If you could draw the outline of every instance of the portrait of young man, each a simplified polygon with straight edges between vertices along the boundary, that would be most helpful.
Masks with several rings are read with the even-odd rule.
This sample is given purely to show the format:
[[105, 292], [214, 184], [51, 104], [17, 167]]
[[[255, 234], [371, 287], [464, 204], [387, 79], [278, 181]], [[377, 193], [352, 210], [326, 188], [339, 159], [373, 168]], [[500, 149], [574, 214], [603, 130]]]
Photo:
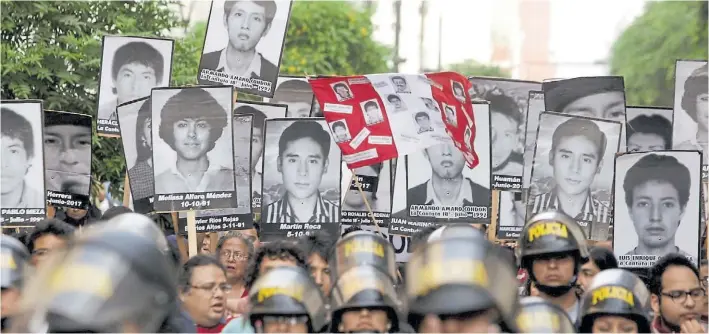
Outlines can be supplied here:
[[[699, 150], [703, 152], [709, 152], [709, 111], [708, 66], [706, 61], [702, 62], [692, 61], [678, 61], [676, 65], [678, 73], [683, 70], [692, 66], [696, 67], [682, 83], [679, 73], [677, 76], [675, 85], [675, 104], [680, 103], [675, 108], [675, 113], [679, 114], [681, 109], [686, 115], [685, 117], [675, 116], [676, 124], [676, 132], [674, 135], [678, 142], [674, 145], [675, 149], [688, 150]], [[683, 135], [688, 129], [692, 132], [691, 130], [696, 129], [690, 139]], [[705, 153], [703, 156], [703, 165], [709, 164], [709, 157]], [[688, 120], [686, 116], [690, 116]]]
[[387, 97], [387, 102], [388, 100], [389, 104], [393, 106], [395, 112], [406, 111], [407, 109], [406, 105], [404, 103], [398, 95], [394, 94], [389, 94]]
[[[173, 163], [170, 158], [162, 157], [159, 149], [154, 151], [155, 179], [155, 194], [170, 194], [219, 191], [235, 191], [230, 113], [204, 88], [183, 88], [169, 98], [161, 108], [153, 111], [153, 115], [159, 113], [159, 123], [152, 131], [167, 145], [177, 156]], [[222, 136], [228, 142], [229, 152], [218, 152], [229, 156], [220, 165], [210, 160], [207, 154], [214, 149], [217, 142]], [[171, 89], [153, 91], [152, 100], [156, 101], [156, 93], [172, 93]], [[167, 162], [169, 166], [164, 170], [157, 170], [158, 160], [163, 167]], [[228, 89], [224, 87], [218, 87], [211, 92]]]
[[455, 110], [454, 106], [445, 105], [444, 103], [444, 109], [447, 123], [448, 123], [454, 126], [457, 126], [457, 119]]
[[462, 84], [460, 82], [452, 81], [451, 80], [451, 85], [453, 93], [456, 99], [457, 99], [462, 102], [466, 101], [465, 100], [464, 88]]
[[542, 87], [545, 99], [545, 110], [559, 112], [577, 116], [581, 116], [611, 120], [625, 123], [625, 104], [624, 83], [622, 77], [579, 77], [577, 78], [543, 82]]
[[626, 131], [627, 141], [626, 139], [627, 152], [642, 152], [666, 150], [671, 149], [672, 131], [672, 125], [669, 119], [656, 114], [654, 115], [639, 115], [628, 122], [626, 126]]
[[[21, 107], [27, 111], [28, 117], [34, 116], [37, 122], [33, 125], [26, 117], [15, 111], [11, 105], [5, 104], [0, 110], [1, 144], [2, 148], [0, 177], [1, 181], [0, 186], [0, 208], [42, 208], [46, 207], [44, 189], [35, 189], [27, 183], [31, 179], [42, 179], [43, 163], [42, 143], [36, 141], [34, 127], [41, 127], [41, 120], [42, 104], [38, 103], [28, 103]], [[29, 175], [32, 166], [40, 174]], [[45, 182], [38, 182], [37, 184], [43, 186]], [[28, 107], [36, 106], [32, 111]], [[34, 112], [32, 116], [29, 111]]]
[[[268, 34], [277, 34], [281, 40], [285, 38], [285, 24], [291, 8], [279, 8], [275, 0], [225, 0], [223, 4], [223, 10], [219, 11], [214, 1], [209, 21], [219, 21], [226, 31], [227, 37], [226, 45], [221, 49], [203, 54], [200, 63], [200, 71], [207, 69], [226, 74], [230, 80], [237, 79], [257, 79], [271, 84], [271, 89], [264, 91], [257, 88], [253, 89], [240, 83], [234, 85], [238, 89], [261, 96], [271, 97], [274, 93], [275, 83], [278, 77], [282, 43], [278, 43], [278, 48], [274, 47], [266, 49], [263, 45], [258, 51], [257, 48]], [[215, 32], [208, 31], [205, 46], [209, 43], [209, 49], [218, 44], [225, 45], [214, 41], [217, 32], [215, 28]], [[200, 83], [206, 84], [215, 82], [205, 79], [200, 72]], [[276, 18], [277, 13], [286, 13], [283, 17]], [[218, 82], [225, 84], [229, 82]]]
[[364, 112], [365, 125], [371, 125], [383, 122], [384, 121], [382, 113], [380, 108], [375, 98], [362, 103], [362, 108]]
[[[551, 170], [553, 185], [550, 191], [534, 196], [529, 203], [532, 215], [547, 210], [560, 210], [575, 219], [586, 232], [588, 237], [593, 240], [607, 240], [608, 226], [611, 222], [610, 209], [592, 195], [591, 188], [596, 177], [602, 172], [603, 160], [609, 141], [606, 135], [593, 120], [579, 118], [568, 118], [555, 128], [551, 138], [551, 147], [548, 159], [548, 166]], [[535, 168], [543, 162], [536, 161], [540, 153], [537, 147], [537, 157], [535, 157]], [[541, 123], [554, 118], [542, 118]], [[534, 182], [536, 172], [533, 172], [532, 178]], [[540, 129], [540, 136], [544, 133]]]
[[438, 112], [440, 111], [438, 107], [434, 101], [430, 98], [423, 97], [421, 98], [425, 105], [429, 110]]
[[334, 223], [339, 222], [340, 209], [339, 205], [322, 197], [320, 188], [328, 168], [340, 168], [339, 161], [330, 162], [329, 155], [332, 139], [328, 133], [317, 120], [309, 121], [299, 120], [291, 123], [283, 131], [278, 140], [277, 170], [280, 174], [282, 187], [284, 192], [281, 198], [271, 203], [264, 202], [265, 207], [262, 211], [262, 220], [266, 223]]
[[484, 99], [490, 102], [491, 131], [492, 153], [492, 173], [497, 175], [516, 176], [522, 176], [523, 172], [523, 167], [522, 144], [520, 140], [520, 131], [523, 120], [517, 103], [510, 96], [499, 94], [488, 94], [483, 96]]
[[352, 94], [350, 89], [346, 82], [342, 81], [343, 82], [339, 82], [332, 84], [332, 88], [336, 95], [338, 101], [341, 102], [348, 100], [353, 98], [353, 94]]
[[[121, 104], [144, 97], [150, 96], [152, 88], [169, 84], [170, 79], [172, 55], [174, 40], [111, 36], [106, 36], [104, 40], [104, 51], [101, 77], [111, 78], [111, 86], [107, 87], [103, 85], [99, 88], [99, 101], [106, 101], [103, 96], [115, 95], [115, 97], [100, 104], [98, 110], [98, 120], [104, 120], [117, 121], [116, 107]], [[119, 46], [113, 54], [105, 54], [106, 50], [109, 46], [124, 43], [127, 39], [129, 41]]]
[[335, 136], [335, 142], [338, 143], [346, 142], [352, 139], [351, 138], [351, 137], [345, 121], [341, 120], [340, 121], [336, 121], [330, 124], [332, 131]]
[[422, 111], [415, 114], [415, 120], [418, 126], [417, 134], [419, 134], [427, 132], [431, 132], [435, 129], [431, 126], [430, 117], [427, 112]]
[[[698, 203], [689, 203], [690, 193], [692, 186], [692, 178], [688, 167], [667, 151], [665, 155], [649, 153], [643, 156], [628, 169], [622, 181], [622, 186], [626, 208], [637, 236], [637, 246], [624, 255], [652, 255], [661, 256], [671, 253], [680, 253], [686, 256], [691, 255], [678, 246], [688, 249], [697, 249], [696, 243], [691, 244], [686, 240], [676, 240], [676, 233], [683, 220], [688, 205], [698, 205]], [[694, 153], [692, 152], [676, 152], [676, 157], [681, 157], [683, 153]], [[698, 218], [694, 217], [694, 223], [698, 223]], [[692, 217], [687, 216], [689, 225]]]
[[406, 79], [401, 76], [392, 76], [390, 79], [395, 89], [396, 94], [397, 93], [411, 93], [410, 87], [409, 87], [407, 82]]
[[277, 87], [273, 97], [269, 102], [272, 103], [284, 104], [288, 106], [286, 118], [303, 118], [310, 117], [314, 95], [313, 94], [312, 89], [308, 82], [298, 78], [279, 77], [279, 84]]
[[46, 177], [46, 187], [48, 191], [83, 195], [88, 196], [91, 176], [91, 156], [92, 118], [87, 115], [53, 111], [45, 111], [44, 120], [44, 146]]

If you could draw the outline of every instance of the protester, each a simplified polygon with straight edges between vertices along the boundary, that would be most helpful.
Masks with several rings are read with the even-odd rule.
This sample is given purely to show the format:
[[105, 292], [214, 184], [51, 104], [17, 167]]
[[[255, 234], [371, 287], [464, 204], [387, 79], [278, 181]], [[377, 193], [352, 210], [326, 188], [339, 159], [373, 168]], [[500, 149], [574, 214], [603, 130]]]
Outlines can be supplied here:
[[29, 236], [26, 244], [31, 256], [31, 264], [36, 267], [40, 266], [48, 257], [52, 253], [57, 250], [66, 247], [67, 242], [71, 239], [75, 229], [70, 225], [60, 220], [54, 219], [48, 219], [38, 223]]
[[0, 248], [2, 259], [2, 264], [0, 270], [0, 276], [2, 292], [0, 297], [2, 301], [0, 304], [1, 328], [3, 332], [10, 328], [10, 323], [9, 319], [17, 313], [22, 294], [21, 290], [26, 277], [26, 269], [29, 258], [29, 253], [23, 244], [13, 237], [2, 235], [0, 242]]
[[216, 253], [221, 264], [225, 267], [227, 274], [227, 280], [233, 289], [227, 294], [227, 315], [235, 315], [239, 313], [239, 300], [248, 296], [248, 291], [245, 286], [245, 277], [248, 263], [254, 254], [254, 248], [252, 243], [244, 236], [240, 232], [234, 231], [229, 231], [220, 238], [216, 246]]
[[589, 258], [581, 267], [578, 277], [578, 282], [581, 288], [585, 291], [587, 291], [589, 286], [597, 274], [602, 271], [608, 269], [618, 268], [618, 263], [612, 251], [608, 249], [600, 247], [592, 247], [589, 252]]
[[328, 262], [330, 253], [334, 244], [333, 238], [326, 231], [319, 231], [298, 240], [298, 245], [304, 254], [308, 254], [307, 262], [310, 268], [310, 272], [315, 284], [319, 287], [326, 298], [330, 296], [330, 291], [332, 286], [331, 281], [331, 270]]
[[196, 255], [188, 260], [183, 266], [178, 281], [180, 297], [184, 307], [196, 324], [197, 333], [220, 333], [227, 323], [225, 318], [226, 304], [226, 296], [231, 290], [231, 286], [227, 282], [226, 270], [218, 260], [210, 256], [204, 255]]
[[99, 220], [102, 214], [101, 211], [92, 204], [91, 203], [87, 209], [67, 208], [63, 210], [59, 209], [56, 210], [54, 218], [61, 220], [76, 228], [91, 224]]
[[670, 253], [660, 258], [650, 270], [650, 281], [651, 303], [655, 316], [652, 322], [652, 333], [706, 333], [707, 325], [700, 322], [701, 315], [705, 313], [703, 309], [705, 303], [706, 291], [700, 282], [699, 272], [692, 262], [683, 255], [678, 253]]

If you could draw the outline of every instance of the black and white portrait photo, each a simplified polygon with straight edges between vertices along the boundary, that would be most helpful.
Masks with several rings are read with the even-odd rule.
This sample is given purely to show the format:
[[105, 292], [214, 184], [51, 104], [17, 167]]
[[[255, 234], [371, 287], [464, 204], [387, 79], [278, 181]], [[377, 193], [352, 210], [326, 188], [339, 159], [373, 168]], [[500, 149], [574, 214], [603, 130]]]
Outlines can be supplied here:
[[540, 117], [539, 130], [536, 146], [531, 180], [530, 197], [528, 201], [528, 217], [539, 212], [553, 209], [562, 211], [576, 220], [591, 240], [607, 241], [611, 220], [610, 206], [614, 156], [618, 149], [621, 130], [621, 124], [617, 122], [548, 112], [543, 112]]
[[341, 143], [346, 142], [351, 140], [351, 135], [345, 119], [342, 119], [329, 123], [330, 128], [335, 137], [335, 143]]
[[346, 81], [339, 81], [341, 82], [336, 82], [332, 84], [331, 85], [332, 89], [334, 92], [336, 96], [338, 101], [341, 102], [346, 101], [353, 98], [354, 97], [350, 88]]
[[367, 100], [360, 103], [362, 109], [365, 122], [366, 125], [372, 125], [380, 123], [384, 121], [383, 114], [377, 99], [370, 99], [372, 100]]
[[262, 184], [263, 177], [262, 173], [263, 167], [264, 141], [265, 133], [264, 128], [266, 119], [275, 118], [286, 118], [287, 106], [285, 105], [246, 101], [241, 101], [237, 100], [234, 109], [234, 114], [252, 115], [252, 125], [253, 123], [251, 146], [251, 158], [250, 162], [251, 166], [251, 189], [252, 207], [255, 213], [260, 213]]
[[[494, 181], [492, 189], [514, 191], [519, 191], [522, 187], [522, 178], [524, 173], [525, 129], [530, 92], [540, 90], [542, 84], [538, 82], [495, 78], [475, 77], [468, 78], [472, 85], [471, 98], [489, 101], [491, 110], [492, 172]], [[533, 154], [530, 154], [530, 164], [531, 160]], [[536, 131], [536, 124], [533, 130]]]
[[[357, 168], [352, 171], [346, 168], [343, 172], [343, 182], [351, 181], [344, 192], [341, 207], [343, 224], [362, 224], [371, 225], [372, 223], [367, 206], [367, 202], [371, 209], [377, 222], [381, 226], [387, 226], [389, 222], [391, 207], [391, 163], [388, 161]], [[358, 189], [356, 181], [360, 183]], [[352, 178], [357, 176], [357, 180]], [[361, 187], [362, 192], [358, 191]]]
[[154, 146], [153, 155], [155, 182], [155, 193], [154, 206], [156, 211], [186, 211], [190, 209], [209, 209], [232, 208], [236, 200], [234, 173], [232, 130], [232, 86], [213, 86], [211, 87], [158, 88], [152, 91], [152, 135]]
[[103, 41], [98, 100], [97, 135], [119, 136], [118, 121], [116, 110], [118, 105], [141, 98], [150, 96], [152, 88], [166, 86], [170, 84], [174, 44], [174, 40], [169, 39], [122, 36], [104, 36]]
[[433, 99], [426, 97], [422, 97], [421, 99], [428, 110], [438, 112], [440, 112], [440, 110], [437, 105], [436, 103]]
[[148, 213], [153, 211], [154, 179], [153, 171], [152, 128], [152, 114], [151, 109], [152, 103], [149, 97], [147, 97], [119, 105], [117, 109], [121, 138], [133, 202], [134, 211], [138, 213]]
[[497, 193], [499, 197], [497, 217], [497, 226], [496, 237], [499, 239], [517, 239], [525, 223], [526, 208], [522, 196], [523, 196], [523, 192], [515, 192], [499, 191]]
[[85, 208], [89, 203], [89, 195], [91, 179], [91, 160], [92, 116], [66, 112], [46, 110], [44, 114], [44, 147], [45, 169], [45, 181], [47, 193], [47, 201], [51, 204], [76, 208]]
[[407, 81], [404, 77], [396, 75], [397, 76], [391, 76], [390, 79], [396, 93], [411, 93], [411, 89], [408, 84]]
[[462, 83], [451, 80], [451, 87], [454, 97], [460, 101], [463, 102], [465, 101], [465, 91], [464, 87]]
[[522, 189], [529, 189], [530, 185], [532, 167], [537, 137], [540, 113], [544, 111], [544, 94], [540, 91], [530, 91], [529, 94], [524, 136], [523, 169]]
[[445, 116], [445, 121], [455, 127], [457, 127], [457, 115], [455, 106], [443, 103], [443, 105]]
[[43, 139], [43, 106], [40, 100], [9, 100], [0, 102], [1, 151], [0, 160], [2, 167], [0, 171], [0, 193], [1, 223], [5, 226], [32, 224], [44, 219], [46, 206], [44, 168]]
[[264, 159], [263, 205], [261, 220], [261, 228], [266, 240], [276, 237], [299, 237], [312, 230], [321, 230], [336, 231], [340, 222], [341, 170], [341, 154], [330, 135], [326, 121], [320, 117], [306, 119], [275, 119], [266, 121], [266, 135]]
[[428, 112], [424, 111], [420, 111], [413, 115], [417, 126], [417, 134], [418, 134], [435, 131], [434, 130], [431, 123], [431, 118]]
[[638, 107], [626, 106], [626, 152], [644, 152], [666, 150], [672, 149], [672, 137], [673, 129], [672, 124], [673, 116], [673, 111], [671, 108], [649, 107]]
[[198, 80], [200, 84], [221, 84], [235, 86], [237, 91], [269, 98], [273, 96], [278, 75], [291, 7], [291, 0], [212, 0], [206, 35], [199, 67]]
[[[675, 67], [674, 114], [674, 121], [673, 144], [674, 149], [685, 150], [699, 150], [703, 152], [709, 152], [709, 112], [708, 65], [707, 61], [685, 60], [677, 60]], [[707, 154], [703, 154], [703, 165], [709, 165]]]
[[286, 117], [291, 118], [305, 118], [311, 116], [314, 95], [311, 87], [305, 77], [301, 77], [279, 76], [273, 97], [266, 102], [278, 104], [286, 104], [288, 108]]
[[700, 188], [701, 157], [699, 151], [656, 151], [632, 153], [618, 156], [615, 163], [614, 225], [614, 252], [619, 259], [619, 267], [634, 268], [651, 267], [658, 258], [670, 253], [680, 253], [688, 257], [697, 265], [699, 260]]
[[[396, 112], [406, 111], [407, 109], [406, 105], [402, 100], [400, 96], [396, 94], [389, 94], [386, 98], [389, 104], [393, 107], [393, 111]], [[432, 99], [430, 103], [433, 103]]]

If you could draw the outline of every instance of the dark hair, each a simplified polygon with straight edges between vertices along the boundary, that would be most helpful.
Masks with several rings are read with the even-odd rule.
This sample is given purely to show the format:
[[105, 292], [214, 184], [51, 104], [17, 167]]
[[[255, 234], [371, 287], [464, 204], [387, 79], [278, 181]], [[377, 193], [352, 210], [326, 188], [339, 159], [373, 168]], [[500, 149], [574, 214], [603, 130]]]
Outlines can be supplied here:
[[404, 81], [406, 84], [406, 80], [401, 76], [393, 76], [390, 78], [392, 82], [396, 79], [398, 79]]
[[256, 231], [257, 237], [261, 238], [261, 233], [260, 224], [258, 222], [254, 222], [253, 225], [254, 230]]
[[602, 270], [618, 268], [618, 264], [613, 252], [603, 247], [592, 247], [589, 252], [590, 252], [589, 261], [593, 261], [594, 264], [602, 271]]
[[[135, 126], [136, 132], [135, 141], [136, 153], [137, 151], [136, 163], [150, 159], [152, 159], [152, 143], [145, 142], [149, 139], [144, 137], [142, 131], [144, 125], [146, 121], [152, 121], [152, 102], [150, 97], [145, 100], [143, 104], [138, 111]], [[152, 142], [152, 137], [150, 137], [150, 138]]]
[[465, 90], [463, 85], [459, 82], [456, 81], [452, 81], [452, 89], [455, 90], [455, 88], [460, 88], [463, 92], [463, 94]]
[[235, 238], [240, 240], [247, 247], [247, 251], [248, 261], [252, 258], [254, 254], [255, 248], [253, 244], [246, 236], [242, 234], [238, 231], [229, 231], [218, 239], [215, 251], [215, 255], [218, 257], [220, 256], [220, 252], [225, 242], [231, 239]]
[[425, 117], [425, 118], [430, 120], [430, 117], [427, 112], [422, 111], [415, 114], [415, 119], [417, 120], [421, 117]]
[[2, 135], [5, 136], [22, 141], [28, 159], [34, 156], [34, 144], [32, 127], [29, 121], [14, 111], [8, 108], [2, 107], [0, 110], [1, 119], [0, 126]]
[[344, 121], [336, 121], [332, 123], [332, 126], [333, 132], [335, 128], [339, 127], [344, 129], [347, 130]]
[[519, 105], [510, 97], [506, 95], [502, 94], [485, 94], [482, 98], [490, 102], [490, 111], [495, 112], [504, 116], [512, 120], [519, 125], [522, 123], [522, 116]]
[[315, 121], [295, 121], [284, 130], [279, 140], [279, 156], [281, 156], [289, 143], [304, 138], [309, 138], [315, 141], [321, 147], [324, 159], [328, 159], [331, 141], [330, 135]]
[[250, 105], [242, 105], [234, 109], [234, 113], [237, 114], [252, 115], [252, 122], [254, 128], [263, 129], [265, 125], [265, 121], [267, 118], [264, 112]]
[[687, 79], [684, 84], [684, 91], [681, 102], [681, 106], [694, 121], [698, 122], [697, 118], [696, 101], [697, 96], [701, 94], [707, 94], [708, 90], [708, 73], [708, 67], [706, 63], [704, 65], [694, 70]]
[[335, 241], [331, 235], [325, 231], [318, 231], [314, 233], [303, 238], [298, 239], [298, 245], [305, 255], [317, 254], [325, 261], [327, 262], [331, 251], [335, 243]]
[[335, 90], [339, 87], [341, 87], [345, 88], [349, 90], [349, 89], [346, 84], [342, 82], [339, 82], [333, 85], [333, 90]]
[[552, 138], [552, 142], [551, 153], [549, 157], [550, 164], [553, 164], [554, 154], [562, 139], [569, 137], [581, 136], [587, 139], [597, 147], [597, 166], [602, 161], [607, 144], [607, 139], [605, 133], [602, 132], [596, 123], [590, 120], [577, 118], [570, 118], [558, 126], [554, 131]]
[[356, 231], [363, 231], [363, 229], [358, 225], [352, 225], [348, 227], [342, 232], [341, 237], [345, 237], [346, 235]]
[[109, 220], [115, 217], [125, 213], [130, 213], [134, 212], [131, 209], [124, 206], [114, 206], [105, 211], [101, 217], [101, 220]]
[[659, 296], [662, 291], [662, 276], [669, 266], [683, 266], [689, 268], [694, 273], [698, 280], [700, 280], [699, 272], [695, 265], [685, 256], [679, 253], [669, 253], [657, 260], [657, 262], [650, 268], [649, 272], [650, 280], [649, 289], [651, 293]]
[[630, 139], [632, 135], [637, 133], [650, 134], [654, 134], [660, 136], [664, 142], [664, 149], [671, 148], [672, 138], [672, 125], [670, 121], [659, 115], [653, 115], [649, 116], [645, 115], [641, 115], [636, 117], [627, 123], [627, 139]]
[[81, 127], [86, 128], [90, 132], [92, 128], [92, 117], [89, 115], [66, 112], [48, 110], [44, 110], [44, 125], [45, 129], [52, 126], [63, 125], [69, 125]]
[[117, 49], [114, 55], [112, 67], [112, 77], [114, 81], [117, 80], [118, 73], [121, 67], [128, 64], [136, 63], [150, 67], [154, 70], [157, 82], [162, 82], [164, 65], [164, 58], [161, 53], [148, 43], [140, 41], [134, 41], [123, 45]]
[[401, 101], [401, 99], [398, 95], [394, 94], [390, 94], [387, 96], [387, 100], [390, 102], [394, 102], [392, 100], [396, 99], [400, 101]]
[[373, 107], [378, 109], [379, 108], [377, 103], [373, 101], [369, 101], [364, 104], [364, 109], [366, 110], [368, 108]]
[[226, 277], [226, 270], [222, 264], [218, 260], [218, 259], [210, 255], [204, 255], [200, 254], [192, 257], [187, 261], [183, 264], [180, 272], [178, 276], [178, 286], [181, 291], [186, 292], [190, 290], [192, 284], [191, 281], [193, 274], [195, 268], [213, 265], [220, 269]]
[[253, 284], [259, 277], [260, 267], [264, 257], [285, 259], [284, 258], [291, 259], [296, 262], [296, 265], [309, 271], [309, 267], [307, 263], [306, 256], [298, 246], [293, 241], [280, 240], [266, 243], [259, 247], [252, 259], [249, 262], [245, 276], [245, 284], [247, 289], [250, 289]]
[[649, 181], [657, 181], [666, 182], [670, 184], [674, 187], [678, 194], [680, 205], [684, 208], [688, 201], [690, 193], [691, 179], [689, 169], [678, 161], [675, 157], [667, 155], [647, 154], [640, 159], [632, 166], [628, 169], [623, 182], [623, 189], [625, 193], [625, 199], [627, 207], [631, 207], [633, 202], [633, 190], [637, 187]]
[[53, 218], [43, 220], [38, 223], [29, 235], [26, 241], [26, 245], [30, 253], [32, 253], [34, 249], [36, 240], [41, 237], [48, 235], [53, 235], [63, 239], [69, 239], [73, 235], [75, 228], [66, 222]]
[[[250, 1], [259, 6], [264, 8], [264, 11], [267, 25], [270, 25], [275, 16], [277, 10], [277, 6], [274, 0], [252, 0]], [[224, 2], [224, 13], [225, 17], [229, 15], [231, 10], [236, 3], [240, 2], [244, 2], [244, 0], [228, 0]]]
[[313, 100], [313, 94], [311, 86], [305, 81], [294, 79], [282, 82], [277, 88], [271, 100], [272, 103], [289, 102], [302, 102], [310, 104]]
[[200, 119], [205, 121], [210, 124], [210, 143], [207, 151], [211, 151], [214, 147], [217, 139], [221, 137], [224, 129], [228, 123], [228, 113], [214, 98], [210, 93], [201, 88], [183, 88], [179, 92], [168, 99], [161, 111], [161, 119], [159, 127], [159, 136], [175, 151], [174, 134], [173, 128], [174, 123], [188, 118], [193, 119]]

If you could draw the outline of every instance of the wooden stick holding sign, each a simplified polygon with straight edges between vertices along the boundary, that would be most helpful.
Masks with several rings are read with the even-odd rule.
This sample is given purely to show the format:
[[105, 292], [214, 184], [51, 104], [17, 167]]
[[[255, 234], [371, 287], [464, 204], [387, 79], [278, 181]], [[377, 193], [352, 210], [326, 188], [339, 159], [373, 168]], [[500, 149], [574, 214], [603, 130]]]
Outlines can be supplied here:
[[171, 212], [171, 218], [173, 226], [173, 228], [180, 253], [181, 257], [184, 263], [188, 258], [188, 253], [186, 248], [185, 247], [184, 238], [180, 233], [178, 225], [178, 213], [176, 212]]
[[364, 193], [360, 182], [359, 181], [358, 176], [357, 178], [355, 174], [353, 169], [352, 172], [352, 177], [350, 183], [350, 185], [353, 179], [357, 188], [360, 194], [368, 211], [370, 219], [371, 219], [375, 226], [377, 231], [379, 234], [383, 234], [380, 227], [375, 218], [371, 206]]
[[192, 257], [198, 254], [197, 238], [196, 223], [196, 214], [195, 210], [188, 210], [186, 218], [187, 227], [188, 243], [189, 253], [189, 257]]
[[491, 215], [491, 219], [490, 226], [488, 226], [487, 235], [487, 239], [491, 241], [497, 241], [496, 232], [499, 219], [499, 209], [500, 190], [492, 190]]
[[129, 183], [128, 173], [126, 172], [124, 180], [124, 185], [123, 202], [123, 206], [128, 208], [131, 207], [130, 202], [131, 196], [130, 181]]
[[210, 240], [210, 253], [215, 255], [216, 256], [219, 254], [216, 254], [216, 249], [218, 241], [218, 236], [217, 232], [210, 232], [209, 231], [208, 236]]

